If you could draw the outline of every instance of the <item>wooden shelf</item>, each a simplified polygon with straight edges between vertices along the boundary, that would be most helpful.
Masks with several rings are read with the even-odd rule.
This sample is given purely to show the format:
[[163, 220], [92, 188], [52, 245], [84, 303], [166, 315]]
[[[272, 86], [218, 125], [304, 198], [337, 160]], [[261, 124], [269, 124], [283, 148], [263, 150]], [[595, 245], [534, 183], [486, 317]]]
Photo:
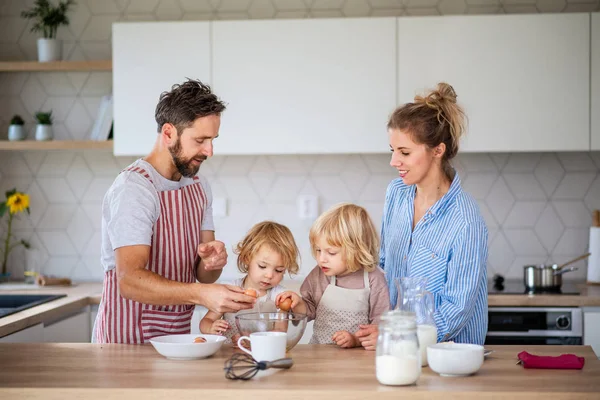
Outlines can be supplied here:
[[16, 151], [35, 150], [94, 150], [113, 149], [113, 140], [103, 141], [72, 141], [66, 140], [58, 141], [60, 140], [44, 141], [12, 141], [2, 140], [0, 143], [0, 150], [12, 150]]
[[112, 71], [112, 60], [96, 60], [94, 61], [65, 61], [47, 62], [25, 61], [0, 61], [0, 72], [16, 72], [39, 71], [92, 71]]

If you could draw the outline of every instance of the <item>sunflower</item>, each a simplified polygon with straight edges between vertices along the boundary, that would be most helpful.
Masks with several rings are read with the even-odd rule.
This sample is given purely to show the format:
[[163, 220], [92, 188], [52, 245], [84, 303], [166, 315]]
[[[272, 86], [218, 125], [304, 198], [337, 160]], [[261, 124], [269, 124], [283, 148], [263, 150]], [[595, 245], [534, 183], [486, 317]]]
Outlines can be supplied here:
[[27, 210], [29, 207], [29, 195], [22, 193], [16, 192], [8, 198], [6, 203], [9, 208], [10, 213], [13, 214]]

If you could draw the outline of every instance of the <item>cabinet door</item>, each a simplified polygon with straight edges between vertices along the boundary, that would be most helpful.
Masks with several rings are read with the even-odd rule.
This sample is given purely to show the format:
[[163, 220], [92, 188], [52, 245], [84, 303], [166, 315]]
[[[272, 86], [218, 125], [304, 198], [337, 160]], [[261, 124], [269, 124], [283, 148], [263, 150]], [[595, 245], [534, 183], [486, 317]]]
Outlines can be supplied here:
[[591, 87], [592, 87], [591, 94], [591, 142], [592, 150], [600, 150], [600, 13], [591, 13], [591, 20], [592, 25], [591, 30], [592, 34], [591, 41], [591, 80], [592, 78]]
[[412, 101], [415, 94], [442, 81], [450, 83], [457, 92], [459, 101], [465, 108], [469, 118], [469, 130], [462, 147], [462, 151], [556, 151], [589, 150], [589, 83], [589, 14], [545, 14], [536, 15], [470, 16], [399, 18], [398, 23], [398, 94], [400, 103]]
[[39, 343], [43, 342], [44, 332], [43, 324], [40, 323], [9, 335], [0, 338], [0, 343]]
[[386, 152], [388, 147], [386, 124], [388, 116], [395, 106], [395, 18], [374, 18], [369, 19], [296, 20], [288, 21], [215, 21], [213, 27], [213, 80], [215, 92], [228, 104], [221, 123], [220, 137], [215, 143], [215, 154], [357, 153]]
[[210, 84], [210, 47], [209, 22], [171, 22], [145, 23], [118, 23], [113, 25], [113, 80], [114, 102], [114, 155], [145, 155], [151, 150], [157, 137], [157, 125], [155, 121], [155, 109], [162, 92], [170, 90], [172, 85], [184, 82], [188, 78], [197, 79]]
[[91, 341], [90, 324], [90, 315], [89, 310], [86, 309], [74, 315], [61, 318], [60, 320], [44, 323], [44, 342], [61, 343], [85, 343]]
[[593, 350], [600, 359], [600, 308], [592, 308], [590, 309], [584, 309], [584, 344], [592, 346]]

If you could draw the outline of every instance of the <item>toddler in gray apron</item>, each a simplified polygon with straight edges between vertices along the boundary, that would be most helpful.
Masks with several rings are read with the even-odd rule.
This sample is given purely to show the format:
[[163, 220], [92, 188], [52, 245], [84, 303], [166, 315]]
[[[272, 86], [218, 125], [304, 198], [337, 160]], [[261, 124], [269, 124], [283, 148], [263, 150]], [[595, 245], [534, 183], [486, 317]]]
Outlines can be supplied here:
[[306, 277], [300, 289], [301, 296], [288, 290], [276, 298], [276, 305], [288, 298], [292, 298], [292, 311], [299, 313], [307, 313], [309, 321], [314, 319], [313, 334], [309, 343], [316, 344], [335, 344], [343, 348], [358, 347], [360, 343], [355, 335], [361, 325], [377, 323], [381, 314], [389, 309], [389, 294], [384, 272], [378, 266], [379, 241], [375, 226], [365, 209], [357, 205], [344, 203], [333, 207], [321, 215], [312, 226], [309, 236], [312, 252], [318, 264]]
[[[297, 274], [299, 269], [299, 251], [291, 232], [286, 226], [270, 221], [264, 221], [253, 226], [242, 241], [237, 244], [235, 252], [238, 256], [237, 262], [238, 270], [246, 275], [229, 283], [246, 289], [256, 294], [258, 299], [253, 309], [241, 311], [242, 313], [257, 312], [276, 312], [275, 297], [286, 289], [279, 284], [287, 271], [290, 275]], [[220, 313], [209, 310], [200, 322], [200, 333], [224, 335], [227, 339], [226, 343], [235, 343], [239, 335], [235, 322], [236, 313]]]

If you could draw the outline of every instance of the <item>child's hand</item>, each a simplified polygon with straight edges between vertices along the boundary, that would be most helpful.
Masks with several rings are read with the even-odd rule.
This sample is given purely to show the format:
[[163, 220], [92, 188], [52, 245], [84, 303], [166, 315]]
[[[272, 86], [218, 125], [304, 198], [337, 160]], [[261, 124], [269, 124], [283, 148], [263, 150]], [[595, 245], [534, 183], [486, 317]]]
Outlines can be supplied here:
[[[232, 342], [234, 350], [239, 348], [238, 343], [238, 341], [241, 336], [240, 334], [234, 334], [232, 337]], [[247, 343], [249, 341], [243, 341], [242, 344], [243, 347], [249, 350], [251, 349]]]
[[287, 299], [291, 299], [291, 309], [293, 309], [299, 305], [302, 300], [300, 296], [294, 292], [290, 291], [286, 291], [281, 293], [276, 297], [275, 305], [284, 311], [287, 311], [280, 305]]
[[359, 330], [354, 334], [362, 346], [367, 350], [375, 350], [377, 342], [378, 334], [378, 325], [359, 325]]
[[338, 331], [332, 336], [332, 340], [339, 346], [343, 348], [350, 348], [358, 346], [359, 344], [355, 337], [350, 333], [346, 331]]
[[225, 320], [222, 319], [218, 319], [213, 322], [210, 329], [209, 334], [222, 335], [228, 328], [229, 330], [229, 323]]

